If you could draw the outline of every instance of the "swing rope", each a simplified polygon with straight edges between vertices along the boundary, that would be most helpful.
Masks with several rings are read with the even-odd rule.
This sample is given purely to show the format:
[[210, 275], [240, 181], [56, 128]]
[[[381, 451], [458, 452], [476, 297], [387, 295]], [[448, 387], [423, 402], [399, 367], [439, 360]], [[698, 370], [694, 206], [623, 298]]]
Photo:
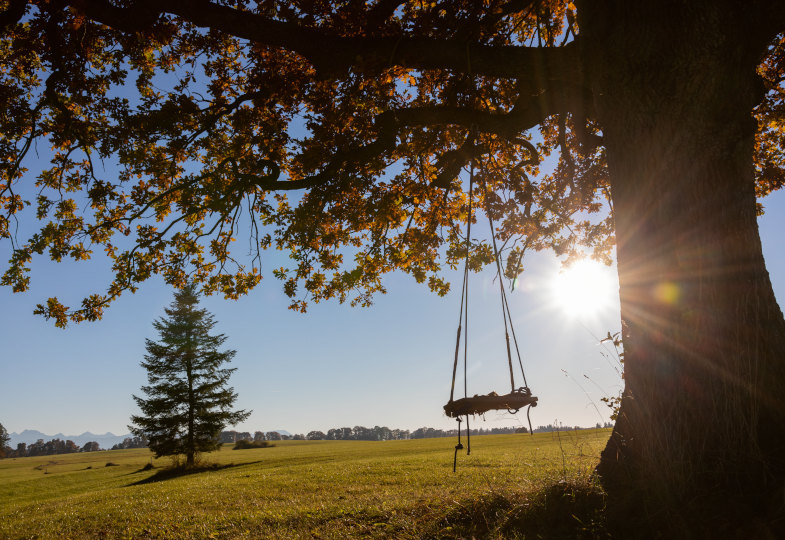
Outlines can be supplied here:
[[[489, 410], [501, 410], [506, 409], [513, 414], [527, 405], [527, 417], [531, 434], [530, 408], [537, 405], [537, 398], [533, 396], [527, 382], [507, 296], [504, 287], [500, 253], [496, 242], [494, 222], [487, 204], [489, 199], [487, 182], [483, 180], [483, 197], [486, 202], [485, 212], [488, 216], [495, 263], [498, 277], [511, 388], [510, 395], [500, 396], [493, 392], [484, 396], [468, 397], [467, 371], [468, 357], [468, 283], [471, 246], [471, 233], [475, 172], [475, 161], [472, 157], [469, 172], [468, 208], [465, 248], [466, 250], [461, 291], [461, 298], [450, 395], [450, 400], [444, 408], [447, 414], [456, 418], [458, 425], [458, 442], [455, 447], [453, 469], [455, 473], [457, 462], [457, 453], [465, 447], [461, 442], [461, 431], [462, 415], [466, 417], [467, 456], [471, 453], [469, 414], [483, 414]], [[455, 383], [460, 355], [461, 337], [463, 332], [463, 352], [464, 398], [455, 402]], [[524, 385], [516, 390], [510, 338], [511, 333]]]
[[[459, 357], [461, 333], [463, 329], [464, 343], [464, 398], [468, 397], [467, 382], [468, 321], [468, 289], [469, 255], [471, 247], [471, 229], [473, 202], [474, 168], [474, 161], [472, 160], [470, 171], [470, 176], [468, 200], [468, 209], [466, 243], [466, 255], [464, 267], [460, 308], [455, 350], [453, 372], [450, 396], [451, 403], [454, 399], [455, 382]], [[456, 417], [458, 424], [458, 442], [455, 447], [455, 451], [453, 467], [453, 472], [456, 472], [457, 453], [464, 448], [460, 440], [461, 428], [461, 416]], [[467, 455], [471, 453], [469, 415], [466, 414], [466, 423]]]
[[[483, 181], [483, 193], [486, 204], [485, 210], [488, 216], [495, 261], [497, 269], [497, 275], [499, 283], [504, 325], [511, 386], [511, 393], [518, 392], [531, 395], [526, 378], [521, 356], [509, 307], [507, 296], [503, 284], [503, 276], [501, 266], [501, 259], [496, 240], [495, 229], [493, 219], [488, 202], [488, 193], [487, 182]], [[508, 328], [508, 318], [509, 320], [509, 329], [512, 334], [514, 345], [524, 384], [522, 388], [516, 389], [514, 380], [513, 367]], [[533, 404], [531, 402], [527, 407], [527, 419], [529, 426], [529, 433], [533, 435], [532, 427], [530, 417], [530, 410]]]
[[[488, 208], [484, 209], [488, 216], [495, 263], [497, 271], [501, 301], [506, 348], [512, 393], [520, 392], [529, 393], [528, 384], [522, 362], [522, 357], [509, 306], [509, 302], [504, 288], [500, 254], [496, 240], [494, 221]], [[461, 291], [461, 298], [454, 359], [450, 396], [450, 402], [454, 402], [455, 392], [455, 383], [460, 355], [461, 334], [464, 338], [463, 348], [464, 388], [464, 398], [468, 397], [467, 382], [468, 326], [468, 282], [473, 202], [473, 193], [475, 170], [475, 164], [473, 159], [470, 166], [468, 201], [467, 231], [465, 247], [466, 251]], [[524, 386], [516, 389], [510, 338], [511, 333], [512, 339]], [[486, 201], [488, 200], [488, 190], [487, 183], [483, 182], [483, 194]]]
[[[501, 266], [501, 257], [496, 243], [494, 222], [490, 210], [486, 208], [488, 216], [495, 261], [497, 269], [497, 275], [499, 282], [506, 342], [512, 392], [516, 392], [513, 373], [513, 367], [508, 330], [508, 318], [509, 320], [509, 329], [512, 335], [518, 361], [522, 377], [524, 384], [524, 388], [528, 388], [528, 384], [526, 378], [519, 347], [517, 340], [507, 297], [503, 284], [503, 276]], [[488, 196], [487, 184], [483, 183], [484, 196], [487, 202]]]
[[[464, 337], [464, 398], [468, 398], [467, 382], [468, 346], [468, 313], [469, 309], [468, 298], [468, 286], [469, 258], [471, 246], [471, 235], [472, 213], [474, 174], [474, 159], [472, 159], [470, 167], [469, 204], [467, 220], [466, 256], [464, 270], [465, 296], [466, 308], [464, 312], [464, 324], [465, 328]], [[470, 421], [468, 413], [466, 419], [467, 456], [471, 454], [470, 433]], [[459, 433], [460, 431], [460, 423], [459, 425]]]
[[[468, 283], [469, 261], [471, 230], [471, 224], [473, 193], [473, 185], [474, 169], [472, 160], [472, 165], [470, 171], [469, 200], [467, 224], [466, 245], [466, 255], [463, 276], [461, 299], [455, 350], [453, 372], [450, 396], [450, 401], [454, 400], [455, 381], [456, 377], [459, 358], [460, 344], [460, 340], [463, 328], [465, 327], [464, 338], [464, 397], [467, 397], [467, 371], [466, 373], [467, 353], [468, 317]], [[466, 309], [464, 314], [464, 305]]]

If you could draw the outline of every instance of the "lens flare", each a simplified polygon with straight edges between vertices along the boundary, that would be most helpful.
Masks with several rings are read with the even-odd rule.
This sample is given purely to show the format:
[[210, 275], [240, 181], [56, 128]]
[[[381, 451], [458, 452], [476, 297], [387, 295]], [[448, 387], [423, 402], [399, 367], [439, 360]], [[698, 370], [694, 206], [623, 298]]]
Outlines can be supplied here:
[[654, 288], [654, 297], [662, 303], [673, 305], [677, 304], [679, 302], [681, 295], [681, 290], [677, 284], [670, 282], [662, 282]]

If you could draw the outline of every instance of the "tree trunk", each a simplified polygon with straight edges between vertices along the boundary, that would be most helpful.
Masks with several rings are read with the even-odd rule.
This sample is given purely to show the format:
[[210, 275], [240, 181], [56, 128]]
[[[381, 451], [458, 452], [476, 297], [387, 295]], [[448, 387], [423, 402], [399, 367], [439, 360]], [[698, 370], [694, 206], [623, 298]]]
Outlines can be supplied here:
[[193, 384], [192, 362], [189, 356], [186, 358], [187, 368], [188, 400], [188, 418], [186, 452], [187, 459], [186, 464], [186, 468], [193, 468], [195, 461], [195, 451], [196, 447], [195, 440], [195, 413], [197, 405], [196, 400], [194, 395]]
[[196, 449], [195, 436], [195, 415], [198, 404], [194, 394], [194, 376], [193, 372], [194, 352], [193, 354], [194, 346], [190, 328], [187, 332], [187, 348], [184, 352], [184, 359], [185, 364], [188, 389], [188, 416], [186, 457], [187, 455], [186, 468], [193, 468], [195, 461], [195, 453]]
[[767, 42], [740, 3], [737, 13], [722, 2], [605, 2], [594, 2], [581, 22], [584, 55], [607, 148], [616, 232], [626, 384], [618, 420], [598, 468], [612, 504], [623, 502], [639, 507], [636, 512], [671, 535], [704, 536], [741, 527], [771, 528], [771, 513], [781, 512], [785, 493], [785, 402], [785, 322], [775, 299], [763, 258], [756, 219], [752, 156], [755, 126], [751, 113], [762, 94], [755, 70]]

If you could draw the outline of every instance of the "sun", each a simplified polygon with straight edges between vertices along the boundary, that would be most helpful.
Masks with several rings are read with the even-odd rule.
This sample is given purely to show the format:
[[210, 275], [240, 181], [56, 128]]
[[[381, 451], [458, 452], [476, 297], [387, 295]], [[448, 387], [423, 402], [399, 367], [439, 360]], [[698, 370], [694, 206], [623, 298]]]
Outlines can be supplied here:
[[613, 280], [610, 269], [592, 260], [583, 259], [564, 269], [556, 276], [552, 284], [552, 292], [554, 301], [568, 314], [578, 316], [589, 316], [596, 315], [610, 307], [615, 293]]

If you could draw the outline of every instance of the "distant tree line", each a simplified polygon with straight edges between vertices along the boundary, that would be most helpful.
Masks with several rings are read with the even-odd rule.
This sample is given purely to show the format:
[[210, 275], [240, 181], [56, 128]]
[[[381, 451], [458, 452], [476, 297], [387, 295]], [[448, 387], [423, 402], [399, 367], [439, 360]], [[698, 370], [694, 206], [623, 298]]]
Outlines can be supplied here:
[[281, 434], [275, 431], [268, 432], [256, 431], [252, 436], [250, 432], [240, 432], [232, 430], [222, 431], [220, 437], [220, 443], [234, 443], [245, 440], [258, 442], [263, 441], [297, 440], [305, 440], [305, 436], [300, 434], [292, 435]]
[[146, 437], [142, 436], [134, 436], [130, 437], [126, 437], [123, 441], [112, 446], [111, 450], [130, 449], [140, 448], [144, 448], [148, 447], [148, 441]]
[[[446, 437], [457, 437], [458, 433], [457, 428], [446, 430], [427, 427], [424, 427], [413, 430], [408, 438], [413, 439], [437, 438]], [[528, 433], [528, 429], [524, 427], [495, 427], [493, 428], [474, 428], [469, 430], [471, 435], [492, 435], [501, 434]], [[465, 434], [466, 430], [462, 429], [462, 434]]]
[[53, 439], [48, 441], [39, 438], [35, 443], [28, 445], [25, 443], [18, 443], [15, 450], [5, 447], [5, 457], [28, 457], [87, 452], [100, 451], [101, 449], [98, 443], [94, 441], [88, 442], [84, 445], [80, 447], [70, 440]]
[[[329, 429], [326, 433], [316, 430], [303, 434], [287, 435], [276, 432], [268, 432], [256, 431], [253, 435], [249, 432], [242, 432], [230, 430], [222, 432], [220, 437], [221, 443], [236, 443], [240, 441], [318, 440], [353, 440], [376, 441], [449, 437], [457, 437], [457, 429], [444, 430], [428, 427], [424, 427], [413, 430], [391, 429], [384, 426], [375, 426], [371, 428], [360, 426]], [[471, 435], [486, 435], [524, 433], [528, 433], [526, 426], [515, 427], [471, 428]], [[613, 424], [607, 422], [603, 424], [598, 423], [592, 428], [548, 424], [539, 426], [532, 431], [536, 433], [588, 429], [612, 428]]]
[[411, 434], [409, 430], [391, 429], [385, 426], [376, 426], [369, 428], [362, 426], [356, 426], [352, 428], [345, 427], [329, 429], [326, 434], [319, 431], [315, 431], [309, 432], [306, 438], [309, 440], [370, 440], [375, 441], [411, 439]]
[[[229, 431], [222, 431], [220, 439], [222, 443], [235, 443], [242, 440], [253, 441], [305, 440], [352, 440], [375, 441], [453, 437], [457, 437], [457, 429], [446, 430], [427, 427], [423, 427], [412, 431], [403, 429], [391, 429], [385, 426], [375, 426], [371, 428], [360, 426], [330, 429], [326, 432], [315, 430], [304, 434], [286, 435], [275, 432], [268, 432], [256, 431], [253, 435], [249, 432]], [[495, 427], [491, 428], [471, 428], [471, 435], [478, 435], [528, 433], [528, 429], [524, 427]], [[540, 426], [533, 431], [538, 432], [546, 432], [559, 430], [586, 429], [575, 427], [556, 426], [550, 425]], [[607, 423], [604, 427], [610, 427]], [[598, 424], [598, 428], [603, 427]]]
[[[361, 426], [328, 429], [327, 433], [315, 430], [305, 434], [286, 435], [275, 431], [267, 432], [257, 431], [253, 433], [230, 430], [220, 432], [220, 443], [235, 443], [242, 441], [322, 440], [354, 440], [377, 441], [450, 437], [457, 437], [457, 429], [447, 430], [425, 427], [412, 430], [391, 429], [384, 426], [376, 426], [369, 428]], [[0, 457], [22, 457], [94, 451], [102, 450], [97, 442], [88, 442], [81, 448], [71, 441], [63, 441], [56, 439], [46, 442], [41, 439], [29, 446], [24, 443], [18, 443], [16, 451], [5, 445], [9, 438], [0, 423]], [[608, 421], [603, 424], [598, 423], [592, 428], [547, 424], [533, 429], [534, 433], [588, 429], [612, 428], [613, 424]], [[528, 433], [527, 427], [496, 427], [488, 429], [480, 428], [471, 429], [471, 435]], [[142, 448], [148, 447], [148, 440], [143, 436], [132, 436], [127, 438], [111, 447], [111, 450]]]
[[555, 425], [551, 424], [538, 426], [538, 427], [533, 429], [533, 433], [564, 431], [580, 430], [587, 429], [592, 429], [613, 428], [613, 423], [609, 422], [602, 423], [596, 423], [594, 427], [589, 428], [578, 426], [566, 426], [561, 424]]

